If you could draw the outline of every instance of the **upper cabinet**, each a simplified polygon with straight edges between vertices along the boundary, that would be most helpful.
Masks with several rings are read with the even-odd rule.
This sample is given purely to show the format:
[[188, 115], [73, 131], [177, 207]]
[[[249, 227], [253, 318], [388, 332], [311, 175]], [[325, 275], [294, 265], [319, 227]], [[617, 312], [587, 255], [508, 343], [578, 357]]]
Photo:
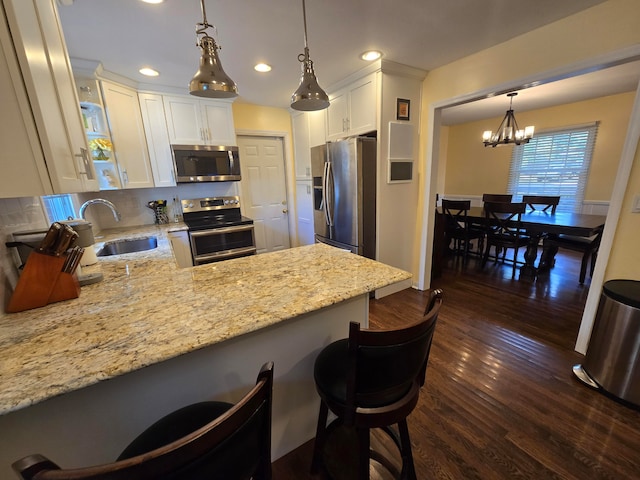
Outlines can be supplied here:
[[307, 179], [311, 179], [310, 162], [310, 148], [316, 146], [326, 144], [326, 114], [324, 110], [320, 111], [300, 112], [292, 115], [295, 165], [295, 172], [296, 178]]
[[327, 140], [335, 140], [346, 137], [367, 133], [377, 129], [377, 115], [378, 109], [377, 102], [376, 73], [372, 73], [329, 95], [330, 99], [330, 105], [327, 110]]
[[122, 187], [118, 171], [110, 133], [104, 108], [104, 104], [100, 89], [99, 82], [93, 78], [75, 77], [83, 123], [89, 146], [91, 157], [99, 184], [100, 190], [117, 189]]
[[0, 182], [3, 197], [94, 191], [98, 191], [98, 184], [90, 158], [72, 73], [54, 0], [2, 0], [3, 8], [0, 29], [2, 52], [0, 71], [2, 78], [3, 106], [0, 116], [2, 126], [3, 151], [1, 161], [3, 172]]
[[0, 156], [0, 167], [2, 171], [0, 178], [0, 197], [36, 196], [53, 193], [37, 130], [21, 75], [4, 15], [4, 10], [0, 7], [0, 89], [2, 93], [2, 108], [0, 112], [0, 142], [2, 149]]
[[184, 96], [163, 96], [163, 100], [170, 144], [195, 145], [218, 145], [235, 146], [236, 142], [231, 101], [223, 100], [208, 100], [186, 95]]
[[155, 186], [158, 187], [175, 186], [176, 184], [173, 167], [173, 162], [164, 110], [162, 95], [150, 93], [139, 93], [138, 95], [146, 137]]
[[137, 91], [121, 85], [101, 80], [102, 89], [110, 132], [113, 139], [115, 153], [123, 188], [137, 188], [154, 187], [154, 182], [147, 147], [147, 142], [144, 129]]

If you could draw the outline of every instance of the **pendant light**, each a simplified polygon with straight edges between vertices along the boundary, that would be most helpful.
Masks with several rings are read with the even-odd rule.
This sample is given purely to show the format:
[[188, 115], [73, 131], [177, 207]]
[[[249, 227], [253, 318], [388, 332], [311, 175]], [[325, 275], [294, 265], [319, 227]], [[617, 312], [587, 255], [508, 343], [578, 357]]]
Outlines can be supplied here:
[[304, 40], [305, 44], [304, 53], [298, 55], [298, 59], [302, 64], [302, 74], [300, 84], [298, 88], [293, 94], [291, 100], [291, 108], [302, 111], [313, 111], [325, 109], [329, 106], [329, 102], [328, 95], [319, 85], [314, 71], [313, 64], [309, 57], [309, 53], [307, 37], [306, 15], [305, 0], [302, 0], [304, 29]]
[[202, 23], [196, 23], [196, 32], [197, 40], [196, 45], [202, 49], [199, 68], [189, 85], [189, 93], [196, 96], [212, 98], [232, 98], [238, 95], [237, 87], [234, 81], [224, 72], [218, 56], [219, 47], [213, 38], [206, 33], [207, 28], [214, 27], [207, 22], [204, 0], [201, 0], [201, 6], [203, 18]]
[[517, 96], [517, 92], [513, 92], [506, 95], [510, 98], [510, 106], [496, 132], [486, 131], [483, 134], [483, 142], [485, 147], [489, 146], [494, 147], [501, 145], [512, 144], [519, 145], [528, 143], [533, 136], [534, 130], [534, 126], [527, 126], [524, 130], [520, 130], [516, 121], [512, 107], [513, 97]]

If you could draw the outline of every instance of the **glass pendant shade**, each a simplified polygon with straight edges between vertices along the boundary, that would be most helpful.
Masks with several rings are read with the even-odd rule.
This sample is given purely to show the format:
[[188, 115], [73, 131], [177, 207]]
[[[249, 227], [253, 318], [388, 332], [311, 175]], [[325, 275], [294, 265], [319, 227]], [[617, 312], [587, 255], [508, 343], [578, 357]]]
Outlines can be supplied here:
[[302, 61], [302, 74], [300, 84], [298, 88], [293, 94], [291, 100], [291, 107], [296, 110], [303, 111], [312, 111], [321, 110], [328, 107], [330, 103], [327, 94], [319, 85], [313, 69], [313, 62], [308, 59], [308, 51], [306, 59]]
[[219, 49], [215, 41], [212, 37], [206, 35], [201, 38], [200, 43], [202, 50], [202, 54], [199, 68], [190, 83], [189, 88], [190, 94], [201, 97], [218, 98], [230, 98], [235, 97], [239, 94], [235, 83], [224, 71], [217, 54]]

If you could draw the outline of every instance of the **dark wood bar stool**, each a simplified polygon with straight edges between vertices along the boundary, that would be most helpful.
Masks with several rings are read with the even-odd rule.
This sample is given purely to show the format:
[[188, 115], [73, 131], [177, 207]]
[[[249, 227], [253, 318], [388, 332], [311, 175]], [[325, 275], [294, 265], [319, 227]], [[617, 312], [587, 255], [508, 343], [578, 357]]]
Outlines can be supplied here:
[[273, 362], [263, 365], [255, 385], [236, 405], [223, 402], [210, 401], [193, 404], [178, 410], [160, 419], [141, 434], [125, 449], [115, 462], [96, 466], [71, 469], [62, 469], [52, 461], [40, 454], [28, 456], [14, 463], [13, 468], [23, 480], [190, 480], [206, 478], [216, 478], [228, 480], [271, 480], [271, 427]]
[[[402, 459], [401, 479], [416, 479], [410, 440], [406, 419], [417, 404], [420, 388], [424, 385], [427, 363], [435, 327], [442, 302], [442, 290], [432, 290], [425, 314], [420, 320], [400, 329], [386, 330], [362, 330], [357, 322], [350, 323], [349, 338], [336, 341], [324, 348], [317, 357], [314, 368], [314, 377], [321, 400], [311, 469], [315, 474], [323, 465], [324, 448], [330, 433], [340, 426], [353, 430], [357, 439], [357, 476], [359, 480], [369, 479], [370, 458], [374, 459], [391, 471], [395, 470], [384, 456], [372, 451], [370, 445], [370, 429], [379, 428], [391, 438], [400, 451]], [[330, 425], [326, 426], [329, 409], [338, 417]], [[397, 432], [393, 428], [397, 424]]]

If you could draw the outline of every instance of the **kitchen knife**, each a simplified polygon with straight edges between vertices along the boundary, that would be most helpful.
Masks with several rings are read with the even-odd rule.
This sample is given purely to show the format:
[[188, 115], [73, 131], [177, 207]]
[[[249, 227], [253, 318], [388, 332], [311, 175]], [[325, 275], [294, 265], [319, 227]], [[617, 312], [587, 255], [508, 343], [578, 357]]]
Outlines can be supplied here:
[[61, 271], [65, 273], [69, 273], [70, 267], [72, 265], [74, 258], [74, 251], [79, 247], [73, 247], [73, 249], [67, 253], [65, 261], [62, 267]]
[[57, 222], [53, 222], [45, 235], [45, 236], [36, 250], [38, 252], [50, 255], [53, 254], [53, 249], [58, 240], [59, 234], [63, 229], [63, 225]]
[[69, 268], [69, 272], [67, 273], [73, 274], [77, 268], [83, 255], [85, 249], [81, 247], [75, 247], [73, 252], [74, 252], [73, 260], [72, 263]]
[[55, 256], [59, 256], [63, 254], [72, 244], [79, 235], [72, 228], [67, 225], [64, 225], [62, 230], [58, 236], [57, 242], [55, 244], [52, 250]]

